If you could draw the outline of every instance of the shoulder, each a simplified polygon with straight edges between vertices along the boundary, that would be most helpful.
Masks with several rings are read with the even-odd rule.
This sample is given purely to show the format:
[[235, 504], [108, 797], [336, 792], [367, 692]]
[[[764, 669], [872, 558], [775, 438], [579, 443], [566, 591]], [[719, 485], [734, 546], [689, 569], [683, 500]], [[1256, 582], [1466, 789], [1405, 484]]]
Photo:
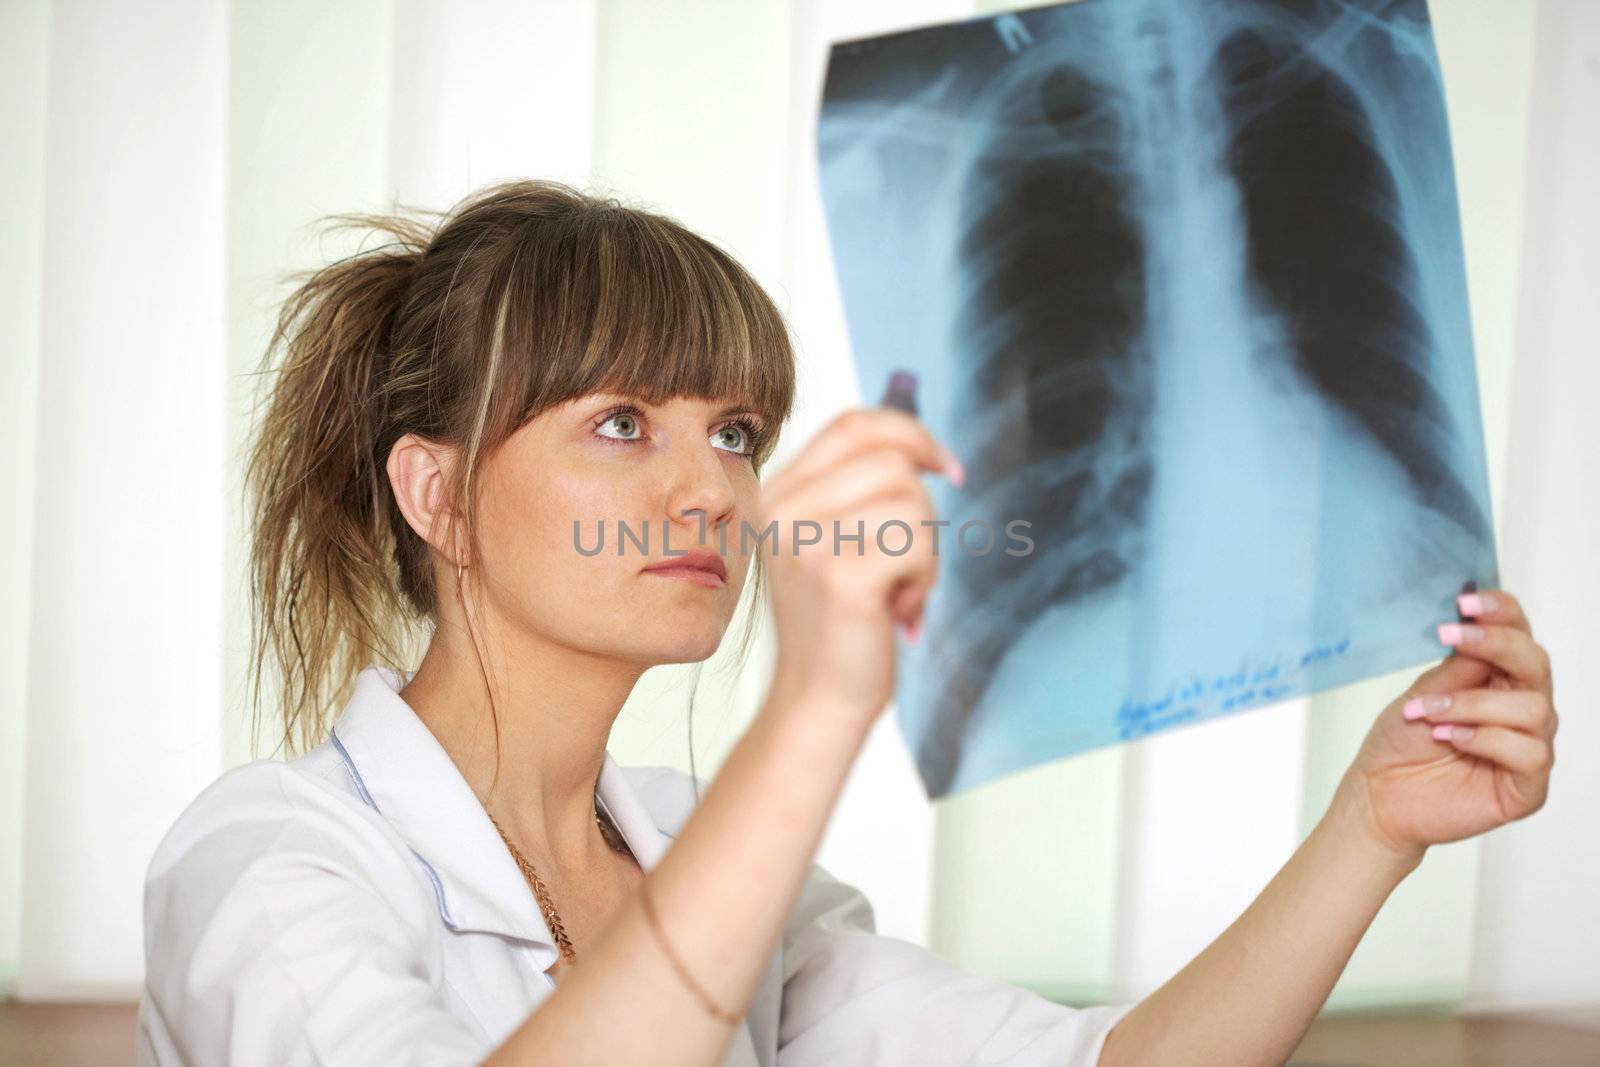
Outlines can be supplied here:
[[362, 1063], [478, 1062], [486, 1052], [481, 1037], [450, 1011], [440, 992], [442, 970], [439, 916], [422, 868], [396, 830], [335, 776], [321, 774], [321, 763], [262, 759], [225, 771], [195, 796], [161, 839], [147, 869], [143, 898], [145, 969], [138, 1024], [140, 1063]]
[[268, 839], [306, 837], [314, 832], [332, 839], [365, 838], [380, 830], [379, 821], [369, 818], [354, 788], [342, 789], [330, 777], [314, 771], [316, 764], [261, 758], [223, 771], [181, 810], [156, 847], [152, 866], [159, 869], [161, 860], [175, 858], [223, 835], [262, 844]]
[[183, 808], [158, 842], [145, 871], [144, 904], [147, 932], [196, 919], [246, 891], [285, 904], [307, 885], [325, 890], [380, 894], [413, 915], [412, 922], [425, 923], [427, 899], [401, 891], [415, 881], [404, 842], [387, 822], [365, 805], [352, 786], [342, 785], [319, 760], [258, 759], [223, 771]]

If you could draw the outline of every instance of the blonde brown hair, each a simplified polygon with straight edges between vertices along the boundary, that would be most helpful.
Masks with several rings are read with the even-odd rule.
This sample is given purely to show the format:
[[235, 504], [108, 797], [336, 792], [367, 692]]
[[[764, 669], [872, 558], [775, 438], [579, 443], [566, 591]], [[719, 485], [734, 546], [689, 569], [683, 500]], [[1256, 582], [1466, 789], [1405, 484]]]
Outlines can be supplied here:
[[[321, 268], [286, 276], [296, 287], [284, 302], [261, 364], [265, 407], [247, 459], [245, 485], [252, 540], [250, 558], [253, 743], [260, 733], [263, 676], [270, 656], [280, 683], [284, 747], [309, 750], [325, 736], [332, 711], [348, 700], [356, 674], [371, 661], [401, 667], [412, 624], [435, 616], [439, 593], [427, 543], [409, 526], [396, 505], [386, 471], [387, 453], [407, 433], [461, 448], [459, 468], [449, 474], [448, 511], [463, 516], [468, 559], [478, 559], [475, 489], [479, 467], [516, 429], [546, 409], [595, 391], [622, 393], [655, 405], [671, 397], [733, 398], [758, 412], [766, 429], [754, 444], [756, 470], [769, 458], [793, 403], [794, 354], [782, 313], [730, 254], [672, 219], [549, 180], [518, 180], [485, 187], [445, 212], [408, 210], [323, 216], [337, 228], [358, 227], [388, 239]], [[759, 604], [763, 573], [757, 552], [752, 592]], [[747, 652], [756, 614], [751, 611], [738, 654]]]

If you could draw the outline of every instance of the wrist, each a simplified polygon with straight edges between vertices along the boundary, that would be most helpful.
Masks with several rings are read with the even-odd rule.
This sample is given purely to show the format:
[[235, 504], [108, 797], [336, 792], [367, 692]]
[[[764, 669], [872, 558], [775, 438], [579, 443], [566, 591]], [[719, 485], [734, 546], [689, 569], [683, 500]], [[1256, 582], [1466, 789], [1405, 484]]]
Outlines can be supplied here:
[[847, 679], [830, 676], [827, 671], [817, 669], [802, 658], [787, 658], [780, 654], [769, 687], [769, 701], [777, 700], [793, 704], [806, 704], [830, 708], [833, 712], [832, 718], [868, 726], [889, 702], [889, 698], [877, 700], [875, 704]]
[[785, 735], [791, 743], [812, 747], [831, 748], [842, 746], [854, 751], [863, 744], [877, 714], [861, 705], [861, 701], [848, 698], [832, 689], [811, 674], [786, 669], [781, 663], [773, 677], [762, 711], [762, 717], [770, 721], [776, 731]]
[[1347, 777], [1337, 790], [1333, 801], [1317, 826], [1316, 831], [1336, 841], [1341, 850], [1369, 869], [1378, 871], [1398, 883], [1418, 867], [1426, 854], [1426, 845], [1394, 841], [1380, 829], [1368, 796], [1360, 786]]

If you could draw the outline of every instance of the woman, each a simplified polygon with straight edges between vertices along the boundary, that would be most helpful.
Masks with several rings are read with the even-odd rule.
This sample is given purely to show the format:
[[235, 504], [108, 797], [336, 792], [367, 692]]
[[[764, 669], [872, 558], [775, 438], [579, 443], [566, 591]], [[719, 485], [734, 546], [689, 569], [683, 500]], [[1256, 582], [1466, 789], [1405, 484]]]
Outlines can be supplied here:
[[[1075, 1009], [962, 971], [914, 944], [875, 934], [869, 902], [811, 861], [854, 757], [894, 689], [896, 623], [912, 638], [937, 562], [925, 543], [903, 554], [788, 549], [794, 525], [932, 519], [923, 472], [961, 478], [960, 466], [911, 416], [861, 407], [836, 417], [778, 474], [758, 478], [792, 403], [795, 365], [780, 312], [727, 253], [670, 220], [549, 182], [521, 181], [483, 189], [431, 225], [356, 215], [394, 239], [311, 274], [285, 304], [268, 355], [284, 350], [251, 460], [256, 693], [268, 654], [281, 669], [289, 761], [261, 759], [226, 772], [185, 809], [156, 851], [146, 881], [147, 982], [139, 1022], [140, 1063], [405, 1064], [1271, 1064], [1289, 1056], [1387, 894], [1434, 843], [1481, 833], [1543, 804], [1555, 727], [1548, 663], [1514, 597], [1495, 590], [1463, 604], [1479, 621], [1447, 631], [1463, 643], [1382, 713], [1322, 822], [1253, 906], [1194, 962], [1140, 1004]], [[671, 768], [620, 768], [604, 748], [615, 718], [641, 673], [654, 664], [705, 660], [719, 645], [747, 578], [770, 581], [779, 652], [765, 702], [710, 784]], [[405, 671], [407, 625], [418, 620], [429, 640], [418, 668]], [[1432, 725], [1478, 724], [1473, 736], [1435, 739]], [[332, 724], [319, 714], [348, 696]]]

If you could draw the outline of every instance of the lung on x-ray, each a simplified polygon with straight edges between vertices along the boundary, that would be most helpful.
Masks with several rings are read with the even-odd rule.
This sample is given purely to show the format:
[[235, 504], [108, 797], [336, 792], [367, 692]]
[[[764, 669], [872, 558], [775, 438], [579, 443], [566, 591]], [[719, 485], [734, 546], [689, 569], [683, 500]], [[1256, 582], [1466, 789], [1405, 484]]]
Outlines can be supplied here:
[[1434, 625], [1455, 619], [1454, 598], [1465, 582], [1499, 585], [1451, 154], [1439, 67], [1424, 0], [1084, 0], [837, 43], [831, 49], [819, 119], [818, 158], [828, 232], [864, 396], [875, 398], [896, 366], [919, 373], [921, 417], [966, 463], [965, 487], [927, 480], [939, 513], [940, 577], [918, 643], [901, 647], [898, 716], [931, 799], [1043, 762], [1443, 658]]

